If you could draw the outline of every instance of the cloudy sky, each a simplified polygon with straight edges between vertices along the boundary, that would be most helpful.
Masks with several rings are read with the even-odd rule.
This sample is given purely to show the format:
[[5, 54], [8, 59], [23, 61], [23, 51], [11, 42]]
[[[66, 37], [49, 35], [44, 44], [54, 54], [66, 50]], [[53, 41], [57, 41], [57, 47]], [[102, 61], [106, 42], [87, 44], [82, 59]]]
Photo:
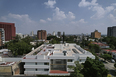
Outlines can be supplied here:
[[103, 34], [107, 34], [107, 27], [116, 25], [116, 0], [0, 0], [0, 22], [8, 22], [15, 23], [16, 31], [17, 33], [30, 34], [31, 30], [32, 32], [33, 30], [35, 35], [37, 32], [37, 30], [46, 30], [47, 32], [48, 33], [52, 33], [54, 30], [55, 32], [59, 31], [63, 32], [63, 31], [67, 34], [79, 34], [84, 33], [84, 34], [88, 33], [89, 34], [95, 30], [96, 29]]

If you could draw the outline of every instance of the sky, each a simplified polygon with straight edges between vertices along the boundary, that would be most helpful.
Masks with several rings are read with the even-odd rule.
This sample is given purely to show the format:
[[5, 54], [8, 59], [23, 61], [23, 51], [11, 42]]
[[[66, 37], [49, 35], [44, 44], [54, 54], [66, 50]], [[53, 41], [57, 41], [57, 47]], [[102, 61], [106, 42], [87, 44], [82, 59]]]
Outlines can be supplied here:
[[82, 33], [86, 34], [90, 34], [94, 31], [97, 30], [103, 34], [107, 34], [107, 27], [116, 26], [116, 0], [0, 0], [0, 22], [4, 22], [15, 23], [16, 31], [16, 33], [29, 34], [30, 34], [31, 31], [34, 31], [34, 34], [37, 34], [37, 30], [46, 30], [47, 32], [52, 34], [52, 33], [54, 30], [56, 34], [58, 31], [65, 32], [65, 34], [82, 34]]

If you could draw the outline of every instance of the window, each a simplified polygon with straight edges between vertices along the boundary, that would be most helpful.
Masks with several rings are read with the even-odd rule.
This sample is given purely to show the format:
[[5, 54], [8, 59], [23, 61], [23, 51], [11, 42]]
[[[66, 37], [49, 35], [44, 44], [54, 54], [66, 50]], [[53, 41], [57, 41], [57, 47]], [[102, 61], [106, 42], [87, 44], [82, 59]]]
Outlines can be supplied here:
[[38, 70], [36, 69], [35, 69], [36, 71]]
[[34, 64], [37, 65], [37, 62]]
[[73, 60], [72, 59], [68, 59], [68, 62], [72, 62]]
[[44, 65], [49, 65], [49, 63], [44, 63]]
[[49, 69], [44, 69], [44, 71], [49, 71]]

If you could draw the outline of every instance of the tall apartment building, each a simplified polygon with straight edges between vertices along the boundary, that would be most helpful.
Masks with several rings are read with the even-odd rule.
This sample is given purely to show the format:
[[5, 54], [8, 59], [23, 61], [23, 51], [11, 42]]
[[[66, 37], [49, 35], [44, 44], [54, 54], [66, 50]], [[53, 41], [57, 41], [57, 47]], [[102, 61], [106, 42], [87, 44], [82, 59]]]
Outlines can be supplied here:
[[5, 39], [5, 32], [3, 28], [0, 28], [0, 45], [1, 47], [4, 43]]
[[91, 32], [91, 38], [101, 38], [101, 34], [102, 33], [98, 32], [98, 30], [93, 31], [95, 32]]
[[61, 32], [57, 32], [57, 34], [60, 38], [61, 36]]
[[13, 39], [13, 37], [17, 36], [16, 35], [15, 32], [16, 34], [15, 28], [15, 24], [13, 23], [0, 22], [0, 28], [3, 28], [5, 32], [5, 41], [9, 41]]
[[108, 27], [107, 30], [107, 36], [112, 36], [116, 37], [116, 26], [112, 26], [114, 27]]
[[37, 32], [37, 36], [39, 40], [46, 40], [47, 38], [47, 34], [46, 30], [38, 30]]
[[54, 37], [56, 35], [54, 30], [52, 34]]
[[69, 67], [75, 65], [74, 63], [75, 61], [79, 61], [79, 63], [83, 63], [85, 62], [87, 57], [89, 57], [93, 59], [95, 59], [95, 56], [91, 53], [90, 52], [83, 49], [78, 45], [69, 43], [64, 43], [66, 44], [47, 44], [49, 45], [44, 44], [39, 47], [36, 49], [27, 54], [22, 60], [22, 62], [26, 63], [24, 65], [24, 70], [25, 68], [24, 73], [26, 75], [35, 75], [40, 74], [55, 75], [70, 75], [70, 71], [71, 72], [75, 71]]

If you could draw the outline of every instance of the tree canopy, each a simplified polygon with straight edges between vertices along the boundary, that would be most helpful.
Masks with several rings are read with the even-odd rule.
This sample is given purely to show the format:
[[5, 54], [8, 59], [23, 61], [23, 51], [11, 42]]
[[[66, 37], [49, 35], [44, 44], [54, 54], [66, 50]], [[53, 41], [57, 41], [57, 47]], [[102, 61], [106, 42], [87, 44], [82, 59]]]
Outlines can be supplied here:
[[73, 67], [74, 71], [75, 72], [71, 73], [71, 77], [84, 77], [82, 73], [81, 72], [81, 71], [83, 67], [81, 63], [80, 65], [78, 61], [75, 62], [75, 67]]
[[107, 77], [108, 71], [109, 70], [105, 69], [104, 64], [98, 60], [92, 59], [88, 57], [87, 58], [84, 64], [83, 63], [84, 67], [82, 70], [83, 75], [86, 77]]
[[106, 60], [111, 60], [112, 58], [112, 56], [108, 54], [103, 54], [105, 55], [100, 56]]
[[110, 44], [109, 45], [112, 49], [116, 49], [116, 37], [110, 36], [109, 37], [105, 37], [101, 40], [108, 43], [106, 44]]
[[21, 39], [19, 38], [21, 37], [17, 36], [13, 38], [15, 39], [8, 42], [5, 44], [6, 48], [8, 48], [10, 51], [11, 49], [11, 51], [14, 56], [21, 55], [28, 53], [31, 51], [32, 45], [30, 43], [33, 39], [28, 36], [28, 37]]

